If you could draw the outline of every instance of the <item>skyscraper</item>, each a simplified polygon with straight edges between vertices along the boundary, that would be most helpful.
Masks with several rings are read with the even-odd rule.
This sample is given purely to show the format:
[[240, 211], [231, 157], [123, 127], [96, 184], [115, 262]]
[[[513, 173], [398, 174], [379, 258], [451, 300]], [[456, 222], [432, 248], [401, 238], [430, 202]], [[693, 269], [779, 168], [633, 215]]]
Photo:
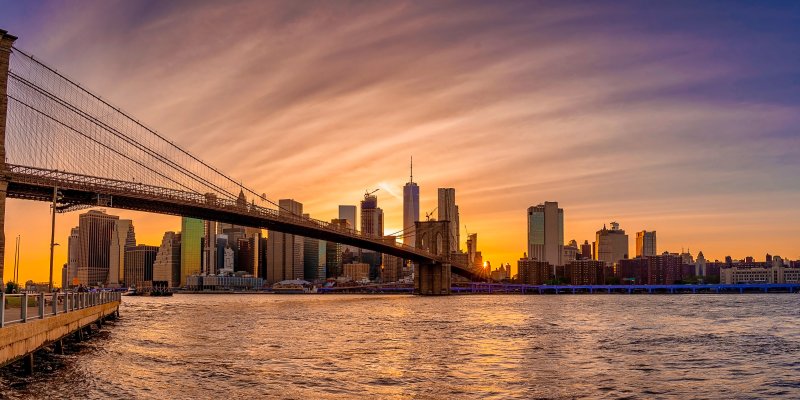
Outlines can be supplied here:
[[338, 219], [344, 219], [348, 221], [352, 229], [354, 229], [358, 226], [356, 218], [357, 212], [357, 207], [354, 205], [339, 205], [339, 214]]
[[564, 265], [563, 258], [564, 236], [564, 216], [563, 209], [559, 208], [557, 202], [543, 202], [545, 203], [534, 206], [528, 208], [528, 258], [532, 260], [544, 261], [555, 267]]
[[92, 210], [79, 216], [79, 234], [80, 246], [78, 270], [78, 278], [80, 283], [86, 285], [100, 285], [108, 283], [110, 266], [110, 247], [115, 223], [120, 217], [107, 214], [103, 211]]
[[205, 275], [215, 275], [217, 270], [216, 265], [217, 260], [216, 251], [216, 222], [207, 220], [204, 223], [204, 238], [203, 242], [204, 244], [203, 269], [202, 273]]
[[384, 229], [383, 210], [378, 207], [378, 200], [375, 194], [364, 195], [364, 200], [361, 201], [361, 233], [367, 237], [382, 238], [384, 233]]
[[419, 220], [420, 207], [419, 202], [419, 186], [413, 182], [413, 159], [412, 157], [410, 180], [403, 188], [403, 227], [404, 231], [403, 242], [406, 245], [414, 247], [416, 238], [415, 235], [415, 222]]
[[623, 229], [619, 229], [619, 224], [615, 222], [611, 222], [611, 230], [607, 229], [605, 225], [601, 230], [597, 231], [596, 236], [596, 241], [594, 259], [605, 262], [609, 266], [623, 259], [628, 259], [628, 237]]
[[113, 230], [110, 251], [109, 285], [113, 287], [117, 287], [124, 282], [124, 259], [126, 249], [136, 246], [136, 241], [134, 227], [131, 220], [125, 219], [116, 220]]
[[656, 238], [656, 231], [649, 231], [644, 230], [644, 231], [637, 232], [636, 243], [636, 257], [648, 257], [657, 255]]
[[[270, 284], [285, 280], [296, 279], [304, 279], [304, 238], [300, 236], [273, 231], [269, 231], [267, 241], [267, 272], [266, 281]], [[292, 199], [281, 199], [279, 202], [279, 215], [295, 215], [302, 216], [302, 204]]]
[[320, 241], [316, 239], [304, 238], [304, 279], [312, 282], [318, 279], [324, 279], [324, 276], [318, 276], [320, 261], [319, 250], [320, 252]]
[[180, 280], [177, 286], [182, 287], [186, 285], [186, 278], [191, 275], [196, 275], [201, 273], [201, 258], [203, 250], [201, 245], [204, 234], [204, 224], [203, 220], [185, 217], [182, 217], [181, 245], [181, 267]]
[[67, 264], [68, 268], [67, 273], [67, 278], [68, 282], [64, 289], [73, 286], [75, 280], [78, 276], [78, 268], [80, 261], [80, 253], [79, 226], [71, 229], [70, 235], [68, 239], [68, 260]]
[[143, 282], [153, 280], [153, 269], [154, 263], [159, 247], [140, 244], [134, 247], [130, 247], [125, 250], [125, 272], [124, 283], [126, 287], [136, 286], [138, 288], [142, 287]]
[[153, 281], [166, 282], [168, 287], [172, 287], [177, 286], [180, 281], [180, 276], [181, 234], [169, 231], [164, 234], [153, 265]]
[[450, 221], [450, 252], [460, 252], [460, 224], [458, 210], [455, 200], [455, 188], [438, 188], [438, 221]]
[[[342, 275], [342, 264], [343, 266], [342, 254], [344, 250], [342, 245], [338, 243], [329, 241], [325, 243], [325, 254], [326, 278], [335, 278]], [[331, 219], [331, 226], [340, 229], [352, 229], [352, 226], [348, 220], [344, 219]]]
[[[384, 237], [384, 227], [383, 210], [378, 207], [378, 203], [377, 196], [373, 194], [365, 194], [364, 198], [361, 202], [361, 233], [367, 237], [380, 238]], [[370, 279], [375, 279], [380, 276], [380, 269], [382, 262], [382, 258], [380, 253], [369, 250], [361, 250], [360, 255], [361, 263], [366, 263], [370, 265]]]
[[[360, 227], [357, 223], [357, 206], [353, 205], [339, 205], [339, 211], [338, 220], [346, 220], [348, 223], [347, 229], [357, 229]], [[342, 252], [348, 250], [352, 253], [358, 253], [358, 249], [356, 247], [347, 245], [341, 245]]]

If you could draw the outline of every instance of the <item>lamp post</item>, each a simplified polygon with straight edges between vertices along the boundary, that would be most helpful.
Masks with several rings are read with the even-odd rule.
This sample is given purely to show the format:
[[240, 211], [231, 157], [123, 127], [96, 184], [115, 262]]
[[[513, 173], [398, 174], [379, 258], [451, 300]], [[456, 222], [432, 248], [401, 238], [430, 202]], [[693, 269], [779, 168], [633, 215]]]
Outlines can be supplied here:
[[57, 187], [53, 187], [53, 192], [52, 213], [51, 226], [50, 256], [49, 267], [50, 267], [49, 290], [52, 294], [53, 290], [53, 273], [54, 251], [54, 247], [58, 245], [58, 244], [54, 242], [55, 220], [57, 201], [59, 197], [59, 193]]

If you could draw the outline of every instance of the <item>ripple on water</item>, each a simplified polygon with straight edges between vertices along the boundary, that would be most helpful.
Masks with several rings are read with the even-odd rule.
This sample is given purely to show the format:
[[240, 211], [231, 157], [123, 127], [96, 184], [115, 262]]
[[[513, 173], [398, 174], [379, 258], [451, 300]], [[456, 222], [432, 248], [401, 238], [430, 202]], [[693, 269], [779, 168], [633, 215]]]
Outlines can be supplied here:
[[408, 296], [297, 296], [177, 295], [171, 298], [126, 297], [121, 308], [122, 319], [89, 341], [67, 349], [66, 356], [45, 356], [41, 364], [50, 371], [25, 378], [10, 368], [0, 374], [0, 398], [43, 398], [57, 396], [88, 398], [216, 398], [220, 392], [231, 398], [633, 398], [662, 397], [711, 398], [800, 397], [800, 317], [796, 311], [796, 295], [747, 295], [613, 296], [453, 296], [446, 298], [423, 298]]

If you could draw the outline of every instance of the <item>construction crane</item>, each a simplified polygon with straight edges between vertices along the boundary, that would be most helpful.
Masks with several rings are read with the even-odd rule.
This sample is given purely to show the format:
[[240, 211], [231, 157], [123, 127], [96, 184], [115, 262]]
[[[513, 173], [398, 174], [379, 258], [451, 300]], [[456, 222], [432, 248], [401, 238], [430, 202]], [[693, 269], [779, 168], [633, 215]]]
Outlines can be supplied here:
[[425, 214], [426, 220], [426, 221], [430, 221], [430, 218], [433, 214], [438, 208], [439, 207], [436, 207], [428, 213]]
[[366, 190], [365, 191], [365, 196], [364, 194], [365, 199], [369, 196], [379, 191], [381, 189], [379, 188], [372, 191]]

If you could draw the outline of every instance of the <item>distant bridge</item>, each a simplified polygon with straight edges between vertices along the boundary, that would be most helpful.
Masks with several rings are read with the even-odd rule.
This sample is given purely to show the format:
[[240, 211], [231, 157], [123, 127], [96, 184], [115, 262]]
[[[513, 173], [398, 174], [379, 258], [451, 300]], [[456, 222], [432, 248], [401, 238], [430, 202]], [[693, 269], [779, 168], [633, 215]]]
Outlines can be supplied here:
[[[264, 229], [345, 244], [410, 260], [421, 266], [417, 286], [425, 286], [422, 282], [444, 279], [445, 284], [422, 294], [446, 294], [451, 271], [468, 279], [479, 281], [487, 280], [486, 272], [481, 268], [451, 260], [446, 248], [431, 242], [412, 247], [296, 214], [283, 209], [264, 195], [250, 189], [186, 151], [129, 115], [13, 45], [16, 38], [0, 29], [0, 160], [0, 232], [4, 229], [5, 197], [39, 201], [53, 201], [57, 187], [57, 211], [62, 212], [97, 206], [141, 211], [198, 218]], [[0, 275], [5, 244], [4, 234], [0, 234]], [[239, 193], [246, 193], [251, 202], [242, 202]]]

